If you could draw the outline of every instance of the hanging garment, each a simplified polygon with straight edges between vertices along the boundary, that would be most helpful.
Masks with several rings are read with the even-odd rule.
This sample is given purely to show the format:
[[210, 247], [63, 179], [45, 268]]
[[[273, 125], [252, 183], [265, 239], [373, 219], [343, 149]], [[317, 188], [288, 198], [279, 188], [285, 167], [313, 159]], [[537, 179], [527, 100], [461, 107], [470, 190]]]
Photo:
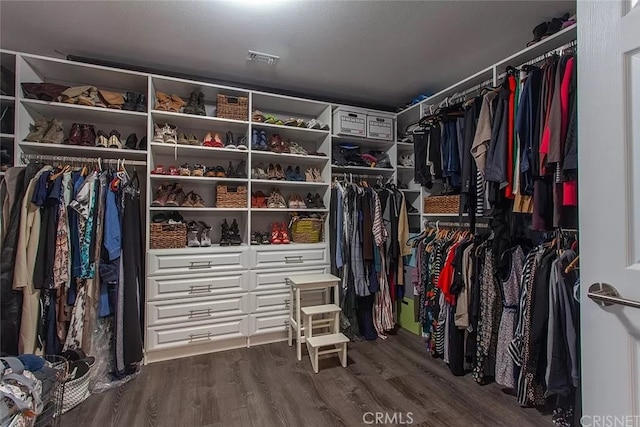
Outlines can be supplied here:
[[521, 248], [518, 246], [511, 256], [511, 267], [507, 279], [502, 282], [502, 295], [503, 309], [499, 328], [496, 358], [496, 382], [501, 385], [511, 388], [515, 388], [516, 382], [514, 363], [508, 352], [509, 345], [513, 339], [516, 326], [520, 291], [520, 285], [522, 278], [524, 254]]

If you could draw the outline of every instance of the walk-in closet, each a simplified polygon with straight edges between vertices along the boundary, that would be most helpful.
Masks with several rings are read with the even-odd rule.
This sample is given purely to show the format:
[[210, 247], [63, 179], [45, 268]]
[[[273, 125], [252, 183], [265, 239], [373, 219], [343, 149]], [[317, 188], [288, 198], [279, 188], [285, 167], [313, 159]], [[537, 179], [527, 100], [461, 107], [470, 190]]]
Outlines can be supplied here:
[[637, 395], [638, 261], [638, 141], [640, 10], [635, 1], [273, 2], [240, 0], [233, 2], [1, 2], [0, 7], [0, 426], [353, 426], [360, 425], [485, 426], [640, 426]]

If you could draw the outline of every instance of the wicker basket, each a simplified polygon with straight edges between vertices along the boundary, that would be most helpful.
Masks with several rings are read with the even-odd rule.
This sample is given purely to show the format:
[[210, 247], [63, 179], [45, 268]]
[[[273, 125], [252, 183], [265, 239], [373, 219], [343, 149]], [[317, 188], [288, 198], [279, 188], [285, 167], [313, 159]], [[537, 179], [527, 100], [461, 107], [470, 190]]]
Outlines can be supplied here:
[[460, 195], [447, 195], [445, 196], [429, 196], [424, 198], [424, 213], [433, 214], [455, 214], [459, 213], [460, 201]]
[[236, 97], [219, 94], [217, 96], [217, 109], [216, 111], [217, 117], [244, 121], [248, 120], [248, 97]]
[[187, 228], [185, 224], [152, 223], [150, 226], [150, 249], [161, 249], [182, 248], [186, 246], [187, 236]]
[[216, 185], [216, 207], [221, 208], [247, 208], [247, 200], [248, 194], [246, 186], [236, 186], [236, 187], [224, 185]]
[[324, 218], [308, 218], [292, 217], [291, 233], [292, 241], [298, 243], [317, 243], [323, 241], [323, 234]]

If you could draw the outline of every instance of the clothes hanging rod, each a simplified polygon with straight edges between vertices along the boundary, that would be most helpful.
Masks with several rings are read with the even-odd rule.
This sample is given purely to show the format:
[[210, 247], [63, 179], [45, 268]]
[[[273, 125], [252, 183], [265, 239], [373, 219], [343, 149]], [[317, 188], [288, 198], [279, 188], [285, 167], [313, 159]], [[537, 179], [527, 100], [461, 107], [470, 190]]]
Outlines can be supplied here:
[[344, 173], [338, 173], [336, 172], [331, 174], [332, 178], [344, 178], [346, 179], [347, 177], [354, 178], [358, 178], [377, 179], [381, 179], [379, 180], [385, 179], [383, 175], [362, 174]]
[[[433, 226], [442, 227], [464, 227], [469, 228], [470, 224], [467, 222], [458, 223], [454, 222], [436, 221], [425, 221], [425, 227]], [[490, 224], [479, 222], [474, 225], [478, 228], [488, 228]]]
[[117, 164], [118, 162], [133, 166], [146, 166], [147, 162], [145, 161], [141, 161], [121, 159], [113, 159], [109, 158], [107, 159], [96, 157], [84, 157], [62, 156], [31, 154], [22, 153], [21, 158], [25, 161], [33, 160], [38, 161], [68, 162], [87, 162], [96, 163]]

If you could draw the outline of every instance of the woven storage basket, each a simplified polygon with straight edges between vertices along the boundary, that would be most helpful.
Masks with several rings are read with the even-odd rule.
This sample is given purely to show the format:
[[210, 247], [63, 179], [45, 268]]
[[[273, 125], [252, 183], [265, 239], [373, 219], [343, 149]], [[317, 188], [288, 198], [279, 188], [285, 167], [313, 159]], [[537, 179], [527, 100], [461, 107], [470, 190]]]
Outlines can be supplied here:
[[221, 208], [247, 208], [247, 199], [248, 195], [246, 186], [238, 186], [236, 187], [224, 185], [216, 185], [216, 207]]
[[424, 198], [424, 213], [437, 214], [455, 214], [459, 213], [460, 199], [459, 195], [447, 195], [445, 196], [429, 196]]
[[305, 218], [295, 217], [292, 219], [291, 232], [292, 241], [298, 243], [317, 243], [323, 241], [323, 234], [324, 218]]
[[185, 224], [152, 223], [150, 227], [150, 249], [161, 249], [182, 248], [186, 246], [187, 236], [187, 228]]
[[237, 120], [248, 121], [248, 97], [236, 97], [219, 94], [217, 96], [217, 109], [216, 111], [217, 117]]

